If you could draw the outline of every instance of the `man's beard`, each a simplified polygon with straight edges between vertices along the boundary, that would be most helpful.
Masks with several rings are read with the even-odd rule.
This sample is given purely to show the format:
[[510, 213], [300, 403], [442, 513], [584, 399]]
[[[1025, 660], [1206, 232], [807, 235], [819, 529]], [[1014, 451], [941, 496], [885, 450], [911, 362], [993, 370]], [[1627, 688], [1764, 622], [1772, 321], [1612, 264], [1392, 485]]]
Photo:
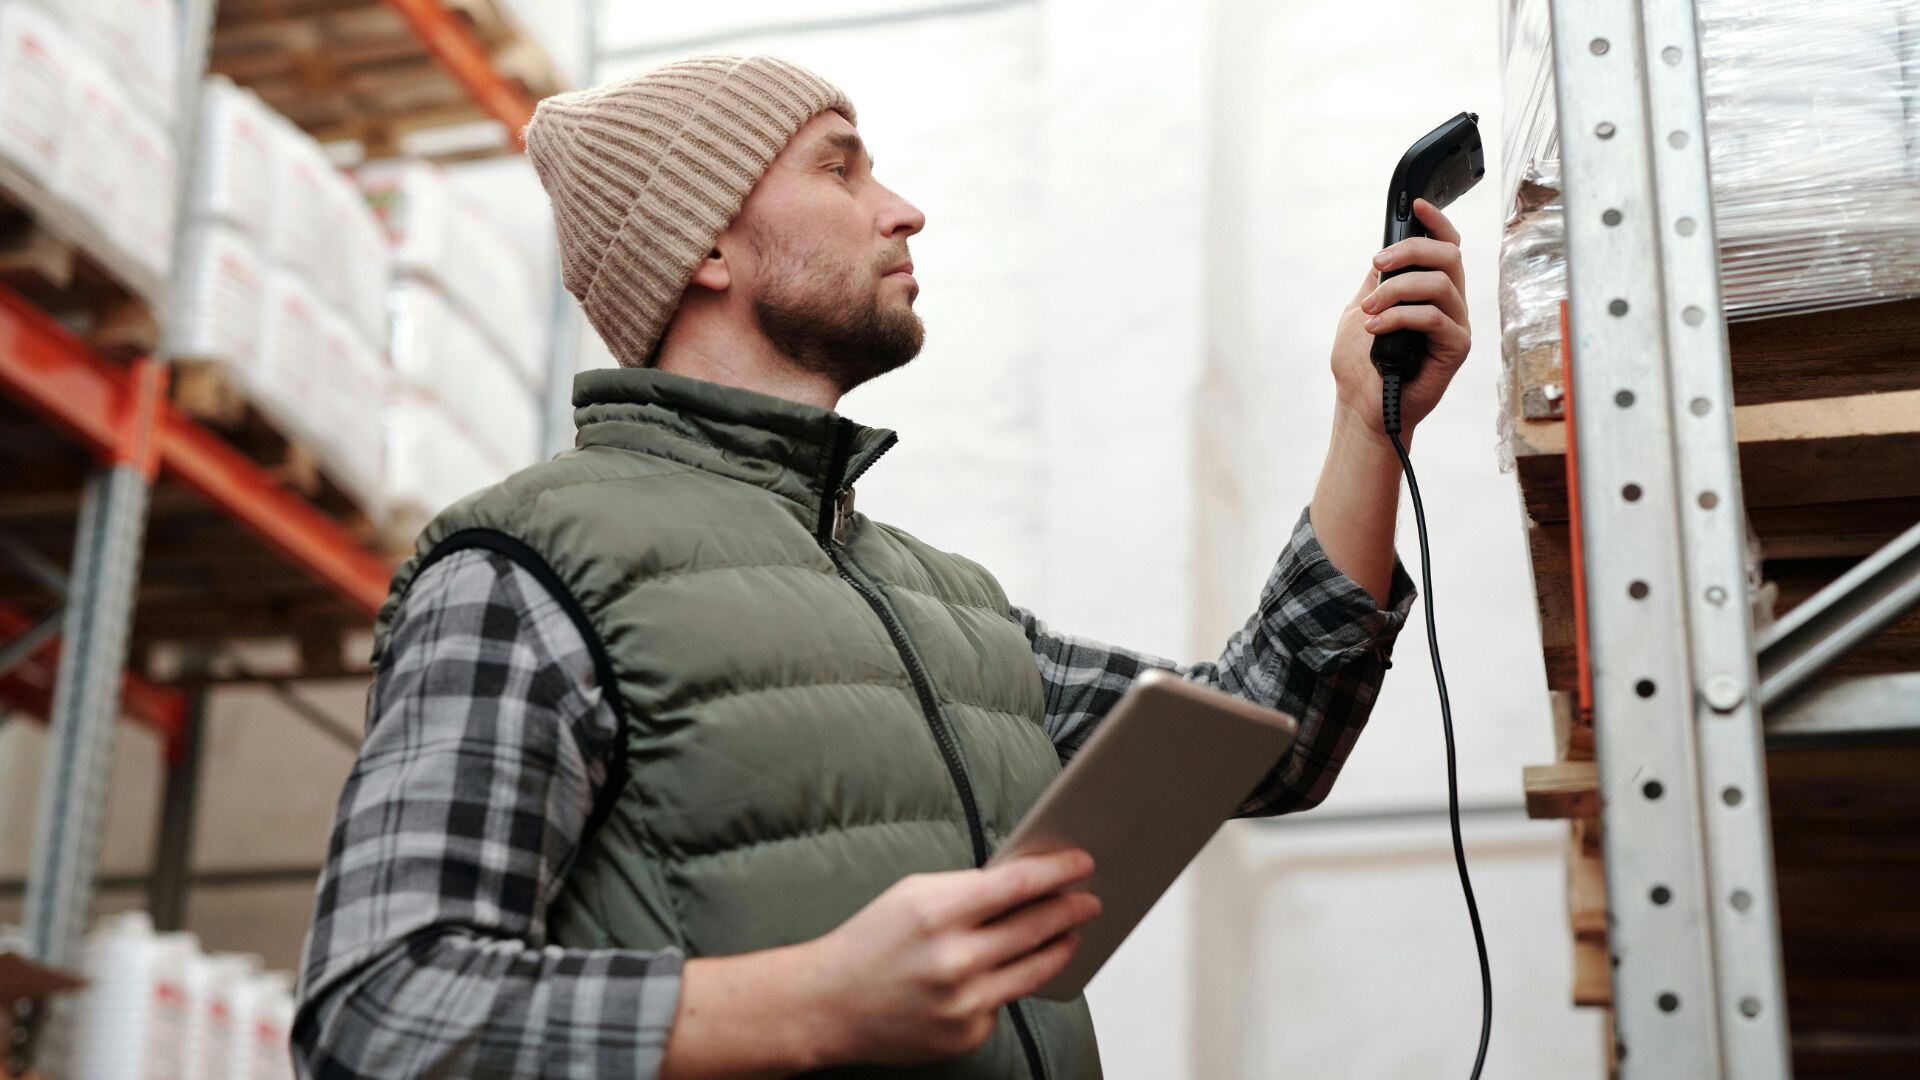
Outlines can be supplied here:
[[[805, 369], [831, 378], [842, 393], [908, 362], [920, 351], [924, 337], [924, 324], [910, 306], [883, 305], [877, 290], [857, 296], [861, 276], [852, 262], [836, 262], [796, 249], [791, 243], [757, 228], [748, 228], [748, 238], [763, 262], [768, 282], [752, 301], [757, 325], [776, 349]], [[876, 271], [898, 264], [906, 259], [905, 245], [886, 255]], [[827, 288], [828, 283], [839, 283], [839, 289]]]

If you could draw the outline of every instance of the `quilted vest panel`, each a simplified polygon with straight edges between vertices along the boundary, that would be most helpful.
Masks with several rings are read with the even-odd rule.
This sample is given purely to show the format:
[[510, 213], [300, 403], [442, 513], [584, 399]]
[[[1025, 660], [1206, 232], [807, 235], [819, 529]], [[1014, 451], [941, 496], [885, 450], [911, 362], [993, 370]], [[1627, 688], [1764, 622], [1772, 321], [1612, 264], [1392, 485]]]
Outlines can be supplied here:
[[[454, 504], [427, 526], [397, 577], [376, 629], [376, 663], [400, 597], [424, 564], [462, 546], [490, 546], [531, 565], [582, 621], [624, 724], [624, 760], [549, 918], [553, 941], [573, 947], [681, 948], [690, 957], [724, 955], [802, 942], [829, 932], [906, 874], [976, 867], [998, 845], [1061, 767], [1042, 725], [1042, 686], [1030, 649], [999, 585], [985, 569], [850, 509], [851, 482], [895, 441], [892, 431], [859, 426], [831, 411], [646, 368], [587, 371], [575, 383], [577, 447]], [[992, 1039], [973, 1053], [915, 1069], [842, 1069], [830, 1076], [1027, 1077], [1033, 1052], [1051, 1080], [1100, 1076], [1092, 1022], [1083, 996], [1064, 1003], [1029, 997], [1002, 1011]]]

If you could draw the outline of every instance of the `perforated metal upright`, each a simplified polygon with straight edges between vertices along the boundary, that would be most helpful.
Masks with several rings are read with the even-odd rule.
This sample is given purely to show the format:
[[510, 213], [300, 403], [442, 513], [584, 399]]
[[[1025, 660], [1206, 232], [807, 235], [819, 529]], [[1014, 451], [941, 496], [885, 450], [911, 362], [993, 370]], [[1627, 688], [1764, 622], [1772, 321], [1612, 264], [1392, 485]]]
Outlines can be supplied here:
[[[43, 754], [34, 845], [25, 904], [25, 933], [36, 958], [58, 967], [77, 967], [79, 945], [90, 916], [124, 669], [151, 486], [159, 463], [155, 423], [166, 381], [161, 362], [142, 360], [120, 417], [120, 433], [112, 459], [98, 468], [84, 490], [73, 563], [70, 571], [48, 744]], [[181, 58], [175, 133], [182, 188], [175, 215], [185, 203], [197, 127], [199, 76], [204, 69], [215, 0], [177, 0]]]
[[1578, 408], [1574, 433], [1595, 731], [1606, 847], [1615, 1022], [1623, 1077], [1787, 1077], [1790, 1066], [1756, 662], [1744, 567], [1744, 525], [1694, 12], [1692, 0], [1554, 0], [1551, 6], [1569, 268], [1571, 381]]

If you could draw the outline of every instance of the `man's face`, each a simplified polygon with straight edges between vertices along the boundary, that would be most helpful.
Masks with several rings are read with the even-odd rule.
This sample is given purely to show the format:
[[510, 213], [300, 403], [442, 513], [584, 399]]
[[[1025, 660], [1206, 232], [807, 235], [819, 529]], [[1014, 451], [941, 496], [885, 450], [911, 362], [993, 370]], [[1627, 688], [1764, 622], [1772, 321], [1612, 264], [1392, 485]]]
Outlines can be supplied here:
[[924, 327], [911, 305], [920, 288], [912, 275], [907, 239], [924, 228], [924, 215], [874, 178], [871, 159], [851, 122], [830, 110], [813, 118], [789, 141], [754, 188], [723, 239], [736, 288], [743, 288], [758, 326], [775, 347], [804, 367], [832, 377], [843, 393], [914, 358], [923, 343]]

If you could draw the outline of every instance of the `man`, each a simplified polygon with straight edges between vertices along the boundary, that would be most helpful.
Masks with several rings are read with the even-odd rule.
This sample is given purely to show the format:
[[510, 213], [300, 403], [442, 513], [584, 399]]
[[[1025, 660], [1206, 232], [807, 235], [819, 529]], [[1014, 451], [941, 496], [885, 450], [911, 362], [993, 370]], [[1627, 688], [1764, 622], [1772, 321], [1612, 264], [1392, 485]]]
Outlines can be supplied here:
[[[1341, 319], [1333, 357], [1339, 416], [1321, 479], [1248, 622], [1216, 660], [1188, 666], [1058, 633], [1008, 599], [985, 569], [853, 510], [853, 485], [895, 439], [832, 412], [842, 393], [913, 358], [923, 342], [908, 244], [924, 217], [875, 178], [846, 97], [814, 74], [772, 58], [703, 57], [542, 102], [526, 132], [529, 154], [552, 201], [565, 282], [622, 365], [577, 379], [577, 448], [457, 503], [426, 528], [378, 620], [367, 740], [343, 793], [304, 963], [293, 1046], [310, 1075], [777, 1077], [803, 1072], [924, 1077], [1097, 1077], [1101, 1071], [1087, 1005], [1028, 996], [1066, 962], [1099, 899], [1068, 887], [1091, 872], [1084, 851], [979, 867], [1143, 668], [1159, 666], [1296, 715], [1301, 737], [1246, 799], [1237, 816], [1284, 814], [1321, 802], [1365, 721], [1415, 590], [1393, 551], [1398, 461], [1381, 432], [1369, 334], [1409, 326], [1430, 335], [1431, 361], [1404, 394], [1408, 427], [1432, 409], [1469, 348], [1457, 233], [1432, 206], [1417, 207], [1433, 234], [1384, 251]], [[1433, 267], [1378, 283], [1379, 268]]]

